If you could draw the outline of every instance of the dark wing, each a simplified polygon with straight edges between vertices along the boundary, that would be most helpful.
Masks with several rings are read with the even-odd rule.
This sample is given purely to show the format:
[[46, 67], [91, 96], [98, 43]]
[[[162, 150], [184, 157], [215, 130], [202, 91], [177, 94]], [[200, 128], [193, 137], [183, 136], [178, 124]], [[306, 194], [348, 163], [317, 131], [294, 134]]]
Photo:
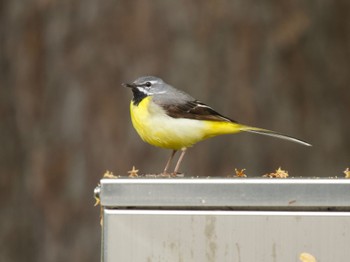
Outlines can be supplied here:
[[163, 109], [165, 110], [168, 115], [174, 118], [183, 118], [201, 120], [222, 121], [237, 122], [220, 114], [213, 109], [207, 105], [196, 100], [178, 104], [170, 104], [162, 105]]

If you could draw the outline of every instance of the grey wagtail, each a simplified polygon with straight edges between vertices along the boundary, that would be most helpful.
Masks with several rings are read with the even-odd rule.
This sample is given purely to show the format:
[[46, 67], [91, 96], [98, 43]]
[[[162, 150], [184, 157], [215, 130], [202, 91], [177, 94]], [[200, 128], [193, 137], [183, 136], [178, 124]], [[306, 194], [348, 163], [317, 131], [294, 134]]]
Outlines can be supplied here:
[[173, 150], [171, 155], [166, 164], [163, 174], [167, 174], [168, 169], [175, 154], [178, 150], [182, 151], [174, 170], [173, 175], [177, 174], [182, 160], [187, 148], [205, 139], [220, 135], [237, 133], [242, 131], [276, 137], [309, 146], [310, 144], [301, 140], [269, 130], [244, 125], [220, 114], [209, 106], [195, 99], [186, 93], [173, 87], [166, 83], [162, 79], [152, 76], [144, 76], [137, 79], [132, 83], [122, 83], [123, 86], [131, 88], [133, 94], [133, 98], [130, 104], [130, 110], [132, 123], [137, 132], [144, 141], [154, 146]]

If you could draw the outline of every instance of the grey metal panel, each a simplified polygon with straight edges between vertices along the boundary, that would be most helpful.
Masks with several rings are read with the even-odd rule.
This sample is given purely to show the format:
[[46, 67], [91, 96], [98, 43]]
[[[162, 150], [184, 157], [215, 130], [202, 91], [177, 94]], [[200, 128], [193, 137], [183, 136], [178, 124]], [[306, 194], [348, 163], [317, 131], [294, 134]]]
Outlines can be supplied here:
[[193, 179], [189, 178], [181, 179], [143, 179], [122, 178], [118, 179], [102, 179], [101, 184], [100, 197], [102, 206], [107, 207], [161, 207], [165, 208], [170, 207], [189, 207], [194, 208], [225, 207], [250, 208], [256, 210], [265, 210], [271, 208], [278, 208], [286, 210], [305, 210], [315, 208], [322, 210], [333, 208], [340, 210], [349, 209], [350, 199], [350, 180], [344, 179], [219, 179], [215, 178], [205, 179]]
[[265, 262], [281, 261], [286, 262], [292, 262], [299, 261], [299, 255], [304, 252], [310, 253], [319, 261], [349, 262], [350, 253], [348, 246], [350, 242], [350, 213], [340, 212], [301, 212], [213, 211], [193, 211], [135, 210], [120, 210], [104, 209], [103, 250], [102, 258], [104, 262], [126, 261], [130, 262], [137, 261], [193, 261], [248, 262], [254, 261]]

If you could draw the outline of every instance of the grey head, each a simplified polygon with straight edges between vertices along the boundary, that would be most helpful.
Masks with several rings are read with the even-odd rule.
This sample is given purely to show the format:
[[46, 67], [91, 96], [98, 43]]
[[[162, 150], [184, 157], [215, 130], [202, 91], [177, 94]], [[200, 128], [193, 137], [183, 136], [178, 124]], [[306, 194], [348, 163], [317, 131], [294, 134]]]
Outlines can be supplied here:
[[135, 104], [141, 103], [142, 99], [148, 96], [152, 96], [155, 103], [162, 104], [168, 104], [176, 102], [179, 103], [184, 103], [188, 101], [196, 100], [194, 98], [182, 91], [176, 89], [159, 78], [154, 76], [143, 76], [138, 78], [132, 83], [125, 83], [121, 85], [131, 88], [134, 96], [133, 100]]

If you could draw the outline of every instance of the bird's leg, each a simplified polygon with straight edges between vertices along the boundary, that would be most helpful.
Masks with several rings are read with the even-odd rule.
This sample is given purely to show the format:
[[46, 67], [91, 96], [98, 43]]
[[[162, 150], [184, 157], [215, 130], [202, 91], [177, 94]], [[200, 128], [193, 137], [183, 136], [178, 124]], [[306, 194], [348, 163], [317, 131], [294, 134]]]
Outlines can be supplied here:
[[167, 175], [167, 171], [175, 154], [177, 151], [178, 150], [173, 150], [171, 155], [168, 160], [164, 169], [163, 173], [161, 174], [166, 175]]
[[183, 158], [185, 154], [187, 148], [182, 148], [181, 151], [182, 151], [180, 156], [178, 160], [174, 170], [173, 175], [176, 176], [178, 171]]

